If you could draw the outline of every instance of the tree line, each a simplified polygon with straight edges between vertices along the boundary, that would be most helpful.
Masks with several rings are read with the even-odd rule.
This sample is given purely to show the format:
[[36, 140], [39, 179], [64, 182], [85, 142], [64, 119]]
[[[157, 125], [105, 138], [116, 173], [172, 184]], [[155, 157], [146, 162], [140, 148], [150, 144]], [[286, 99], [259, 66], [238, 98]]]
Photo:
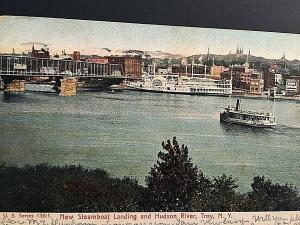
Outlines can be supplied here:
[[4, 164], [0, 165], [0, 211], [7, 211], [22, 212], [26, 211], [35, 212], [124, 212], [147, 211], [267, 211], [292, 211], [300, 209], [300, 200], [298, 192], [294, 186], [290, 184], [281, 185], [261, 176], [254, 177], [251, 186], [251, 190], [245, 193], [237, 191], [238, 186], [236, 178], [224, 174], [211, 178], [207, 177], [193, 164], [188, 152], [188, 147], [184, 145], [180, 146], [175, 138], [162, 143], [162, 150], [158, 154], [158, 159], [146, 177], [146, 186], [139, 185], [137, 180], [133, 178], [113, 178], [106, 171], [99, 169], [88, 169], [79, 165], [51, 166], [45, 163], [33, 166], [27, 165], [21, 168], [10, 166]]

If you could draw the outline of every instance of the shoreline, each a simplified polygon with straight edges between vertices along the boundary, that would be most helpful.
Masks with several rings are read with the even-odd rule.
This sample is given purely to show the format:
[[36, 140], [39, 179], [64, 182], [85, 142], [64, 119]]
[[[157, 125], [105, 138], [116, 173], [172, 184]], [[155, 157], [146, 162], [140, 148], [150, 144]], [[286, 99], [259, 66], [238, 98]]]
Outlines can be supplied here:
[[[232, 97], [247, 98], [257, 99], [261, 99], [274, 100], [274, 98], [273, 97], [269, 97], [264, 95], [257, 95], [241, 94], [232, 94]], [[295, 97], [283, 96], [275, 96], [275, 100], [279, 100], [284, 101], [284, 100], [300, 102], [300, 96]]]
[[[242, 98], [257, 99], [261, 99], [274, 100], [274, 98], [264, 95], [260, 95], [240, 94], [231, 94], [233, 95], [225, 96], [220, 96], [223, 97], [229, 97]], [[275, 97], [275, 100], [286, 101], [289, 101], [300, 102], [300, 96], [296, 96], [292, 97], [288, 96], [278, 96], [278, 95]], [[56, 93], [58, 92], [46, 90], [48, 91], [40, 90], [26, 90], [23, 92], [18, 92], [21, 93], [27, 92], [38, 93]], [[99, 89], [95, 90], [91, 89], [92, 90], [88, 90], [84, 88], [79, 88], [78, 92], [92, 92], [103, 91], [107, 91], [106, 89], [100, 90]], [[125, 88], [123, 89], [117, 90], [117, 92], [124, 91], [137, 91]], [[182, 95], [182, 93], [166, 93], [169, 94], [177, 94]], [[208, 96], [217, 96], [218, 98], [218, 95], [205, 95]], [[0, 88], [0, 91], [4, 91], [5, 92], [4, 90]], [[142, 92], [150, 92], [148, 91], [139, 91]], [[163, 92], [156, 92], [157, 93], [165, 93]], [[190, 94], [184, 94], [187, 95], [192, 95]], [[155, 92], [155, 91], [149, 91], [151, 92]], [[14, 93], [16, 92], [12, 92], [10, 93]], [[116, 91], [111, 91], [114, 92]]]

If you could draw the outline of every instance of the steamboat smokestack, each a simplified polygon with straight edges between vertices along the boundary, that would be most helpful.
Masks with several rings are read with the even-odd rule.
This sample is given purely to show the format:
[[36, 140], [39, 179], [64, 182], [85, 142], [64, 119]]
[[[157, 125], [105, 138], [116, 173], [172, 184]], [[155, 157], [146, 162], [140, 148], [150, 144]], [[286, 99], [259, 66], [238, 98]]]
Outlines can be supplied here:
[[235, 111], [238, 111], [240, 108], [240, 99], [237, 99]]

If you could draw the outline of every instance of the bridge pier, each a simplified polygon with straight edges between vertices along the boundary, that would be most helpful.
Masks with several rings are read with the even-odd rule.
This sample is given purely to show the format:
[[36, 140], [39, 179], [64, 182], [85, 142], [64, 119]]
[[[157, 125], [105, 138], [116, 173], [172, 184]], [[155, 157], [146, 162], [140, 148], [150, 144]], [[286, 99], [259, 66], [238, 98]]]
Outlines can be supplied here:
[[62, 96], [71, 96], [76, 95], [77, 89], [77, 79], [88, 80], [90, 82], [85, 82], [85, 86], [93, 88], [101, 88], [109, 86], [119, 79], [125, 79], [126, 77], [122, 75], [124, 71], [121, 64], [118, 63], [114, 64], [110, 63], [100, 64], [95, 62], [71, 60], [45, 58], [10, 55], [0, 55], [0, 76], [2, 77], [4, 85], [4, 90], [8, 92], [23, 92], [25, 88], [25, 81], [29, 81], [34, 77], [39, 78], [44, 77], [47, 79], [39, 79], [44, 80], [55, 77], [56, 82], [53, 88], [55, 90]]
[[4, 90], [4, 83], [2, 79], [0, 77], [0, 90]]
[[55, 77], [55, 84], [53, 88], [58, 94], [60, 91], [61, 81], [60, 80], [64, 78], [62, 77]]
[[24, 92], [25, 88], [25, 80], [15, 80], [17, 79], [14, 80], [9, 84], [4, 85], [4, 91], [9, 92]]
[[24, 92], [25, 88], [25, 80], [21, 77], [3, 76], [2, 77], [4, 85], [4, 91], [7, 92]]
[[66, 77], [67, 78], [60, 79], [60, 96], [75, 96], [77, 92], [77, 80], [76, 78]]

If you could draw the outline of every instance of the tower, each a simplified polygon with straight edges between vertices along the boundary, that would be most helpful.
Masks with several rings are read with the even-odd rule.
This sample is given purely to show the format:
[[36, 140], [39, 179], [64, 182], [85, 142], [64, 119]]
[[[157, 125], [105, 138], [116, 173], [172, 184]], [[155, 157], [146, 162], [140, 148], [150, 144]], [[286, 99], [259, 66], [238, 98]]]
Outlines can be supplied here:
[[286, 60], [285, 56], [285, 52], [284, 51], [282, 58], [280, 59], [285, 60]]
[[194, 59], [194, 55], [192, 56], [191, 69], [191, 75], [193, 78], [193, 73]]
[[209, 61], [210, 55], [210, 50], [208, 46], [207, 58]]
[[250, 53], [250, 49], [246, 58], [246, 64], [249, 64]]
[[202, 64], [203, 64], [203, 56], [201, 54], [199, 58], [199, 63]]

